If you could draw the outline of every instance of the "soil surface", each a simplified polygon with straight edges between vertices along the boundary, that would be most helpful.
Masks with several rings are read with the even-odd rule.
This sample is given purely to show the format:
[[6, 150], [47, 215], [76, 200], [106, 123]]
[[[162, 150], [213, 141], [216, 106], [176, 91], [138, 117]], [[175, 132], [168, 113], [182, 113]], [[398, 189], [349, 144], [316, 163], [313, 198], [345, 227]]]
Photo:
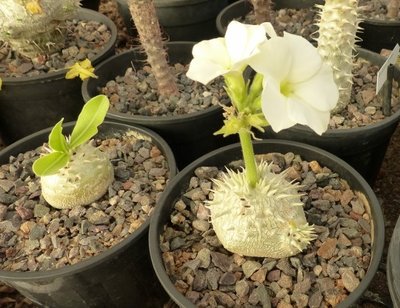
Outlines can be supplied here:
[[[400, 160], [398, 154], [400, 151], [400, 128], [398, 127], [394, 134], [387, 150], [386, 155], [376, 182], [373, 188], [377, 195], [381, 203], [385, 222], [385, 247], [380, 267], [367, 291], [359, 302], [358, 307], [392, 307], [386, 276], [386, 265], [388, 246], [397, 220], [400, 214]], [[116, 24], [119, 31], [116, 46], [118, 53], [137, 45], [137, 40], [129, 36], [120, 16], [117, 10], [117, 5], [115, 0], [101, 0], [100, 11], [111, 18]], [[0, 307], [37, 307], [28, 300], [19, 294], [12, 288], [0, 284]], [[174, 303], [170, 302], [165, 305], [167, 307], [175, 307]], [[0, 149], [3, 145], [0, 135]]]

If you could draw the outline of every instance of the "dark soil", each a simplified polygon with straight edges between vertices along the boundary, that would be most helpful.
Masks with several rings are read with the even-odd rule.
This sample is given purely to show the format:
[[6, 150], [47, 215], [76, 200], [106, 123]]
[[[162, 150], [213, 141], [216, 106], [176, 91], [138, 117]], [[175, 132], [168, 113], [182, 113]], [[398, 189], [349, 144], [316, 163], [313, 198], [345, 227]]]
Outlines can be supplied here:
[[[387, 150], [385, 158], [375, 184], [373, 188], [376, 193], [381, 204], [384, 215], [385, 225], [385, 243], [384, 254], [382, 258], [380, 267], [367, 291], [359, 302], [358, 307], [392, 307], [386, 276], [386, 268], [387, 252], [391, 236], [397, 220], [400, 215], [400, 160], [398, 154], [400, 151], [400, 128], [398, 127], [394, 134]], [[137, 39], [129, 36], [117, 11], [117, 5], [115, 0], [101, 0], [100, 11], [111, 18], [116, 24], [119, 30], [116, 44], [117, 52], [123, 51], [137, 45]], [[37, 307], [13, 289], [5, 285], [0, 285], [0, 307]], [[165, 307], [175, 307], [174, 303], [170, 302]], [[0, 135], [0, 147], [2, 146], [1, 137]]]

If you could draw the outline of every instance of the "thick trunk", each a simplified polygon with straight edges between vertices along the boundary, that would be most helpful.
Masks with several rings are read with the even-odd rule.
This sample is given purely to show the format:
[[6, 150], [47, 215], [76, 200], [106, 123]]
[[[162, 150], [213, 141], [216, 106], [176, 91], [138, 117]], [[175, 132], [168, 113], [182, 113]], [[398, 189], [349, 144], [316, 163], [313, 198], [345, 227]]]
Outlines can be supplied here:
[[133, 20], [138, 32], [141, 44], [145, 51], [147, 56], [147, 61], [151, 67], [157, 82], [159, 94], [163, 96], [179, 95], [175, 79], [170, 70], [167, 60], [167, 54], [162, 39], [161, 32], [153, 0], [129, 0], [129, 7]]
[[270, 17], [271, 7], [271, 0], [250, 0], [252, 4], [255, 16], [256, 22], [258, 24], [271, 21], [271, 15]]

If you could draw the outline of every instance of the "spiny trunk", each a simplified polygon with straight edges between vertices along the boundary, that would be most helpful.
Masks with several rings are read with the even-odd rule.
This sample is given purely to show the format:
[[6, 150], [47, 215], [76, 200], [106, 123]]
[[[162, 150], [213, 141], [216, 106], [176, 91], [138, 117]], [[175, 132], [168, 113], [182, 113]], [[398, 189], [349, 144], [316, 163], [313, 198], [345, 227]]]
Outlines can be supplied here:
[[317, 24], [319, 27], [318, 50], [323, 59], [331, 66], [334, 72], [334, 78], [339, 90], [339, 100], [337, 105], [331, 113], [337, 113], [345, 109], [350, 101], [352, 86], [352, 73], [354, 56], [353, 54], [358, 39], [356, 33], [359, 28], [358, 26], [359, 22], [357, 10], [358, 4], [358, 0], [326, 0], [324, 5], [317, 6], [321, 9], [320, 15], [320, 19]]
[[157, 81], [158, 91], [161, 96], [179, 95], [178, 89], [168, 63], [167, 60], [167, 55], [164, 44], [162, 40], [161, 32], [153, 0], [129, 0], [129, 8], [135, 25], [138, 32], [141, 44], [144, 49], [147, 56], [147, 61], [151, 67], [156, 80]]
[[399, 13], [400, 5], [399, 0], [390, 0], [388, 4], [387, 5], [387, 16], [390, 18], [395, 18], [397, 17]]
[[258, 24], [260, 24], [264, 22], [268, 22], [272, 20], [270, 15], [271, 11], [271, 0], [250, 0], [253, 7], [254, 12], [257, 25]]

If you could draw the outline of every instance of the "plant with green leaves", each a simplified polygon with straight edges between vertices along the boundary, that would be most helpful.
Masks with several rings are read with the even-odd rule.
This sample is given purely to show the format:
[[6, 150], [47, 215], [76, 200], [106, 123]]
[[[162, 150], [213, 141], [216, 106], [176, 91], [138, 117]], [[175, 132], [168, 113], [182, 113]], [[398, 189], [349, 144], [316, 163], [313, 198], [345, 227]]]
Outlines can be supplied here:
[[42, 195], [49, 204], [57, 208], [70, 208], [90, 204], [105, 194], [114, 177], [113, 167], [107, 155], [96, 147], [90, 142], [91, 138], [97, 134], [99, 125], [103, 122], [109, 107], [109, 99], [104, 95], [98, 95], [89, 100], [84, 106], [69, 137], [64, 136], [62, 132], [63, 118], [53, 127], [50, 133], [48, 141], [48, 147], [44, 147], [47, 153], [36, 160], [33, 165], [33, 170], [36, 175], [41, 177]]
[[80, 0], [65, 0], [61, 1], [49, 0], [0, 0], [0, 41], [10, 44], [13, 49], [19, 53], [29, 58], [33, 58], [42, 55], [47, 55], [57, 51], [61, 50], [65, 43], [66, 32], [65, 21], [75, 15], [80, 5]]
[[[331, 111], [335, 106], [339, 96], [337, 87], [334, 82], [332, 69], [323, 61], [315, 47], [302, 36], [284, 33], [283, 37], [277, 36], [271, 24], [248, 25], [233, 21], [228, 25], [225, 37], [198, 42], [193, 49], [194, 57], [190, 64], [187, 76], [204, 84], [222, 75], [225, 81], [226, 89], [232, 103], [232, 107], [225, 107], [225, 118], [223, 127], [216, 133], [225, 135], [238, 134], [243, 154], [244, 170], [239, 172], [229, 171], [216, 181], [213, 190], [213, 200], [209, 201], [210, 215], [214, 230], [222, 245], [231, 252], [248, 256], [281, 258], [291, 256], [301, 251], [315, 238], [314, 229], [307, 222], [297, 184], [286, 180], [286, 172], [276, 174], [271, 170], [271, 166], [264, 162], [256, 163], [252, 140], [252, 128], [263, 131], [265, 126], [270, 125], [276, 132], [299, 123], [311, 127], [316, 133], [321, 134], [327, 129]], [[245, 81], [244, 72], [249, 65], [257, 73], [251, 81]]]

